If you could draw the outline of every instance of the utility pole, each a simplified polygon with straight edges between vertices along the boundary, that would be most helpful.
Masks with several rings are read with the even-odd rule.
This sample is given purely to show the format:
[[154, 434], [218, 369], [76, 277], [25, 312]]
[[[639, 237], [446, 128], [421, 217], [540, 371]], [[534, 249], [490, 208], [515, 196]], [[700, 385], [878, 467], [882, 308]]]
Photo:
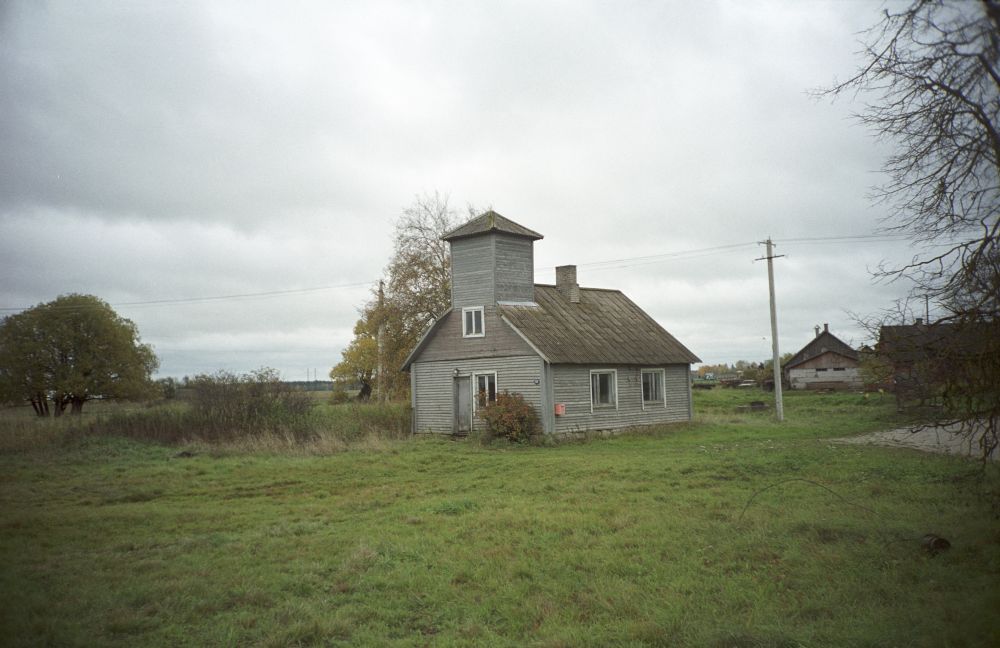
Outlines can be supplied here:
[[766, 241], [758, 242], [766, 244], [766, 254], [763, 258], [767, 260], [768, 268], [770, 307], [770, 319], [772, 339], [772, 351], [773, 373], [775, 396], [775, 407], [776, 417], [779, 422], [783, 420], [783, 407], [781, 373], [777, 326], [774, 279], [773, 259], [784, 255], [773, 256], [773, 243], [770, 237]]
[[385, 390], [383, 368], [383, 351], [384, 325], [384, 281], [380, 279], [379, 283], [378, 298], [378, 319], [377, 342], [377, 373], [376, 378], [377, 400], [381, 402], [385, 402]]

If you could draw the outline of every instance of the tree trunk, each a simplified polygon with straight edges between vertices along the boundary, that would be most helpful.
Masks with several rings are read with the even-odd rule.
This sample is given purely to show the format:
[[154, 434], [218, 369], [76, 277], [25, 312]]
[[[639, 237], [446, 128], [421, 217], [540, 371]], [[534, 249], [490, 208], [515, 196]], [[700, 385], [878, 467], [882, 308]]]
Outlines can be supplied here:
[[37, 394], [29, 399], [37, 417], [48, 417], [48, 407], [47, 398], [42, 394]]
[[357, 396], [357, 400], [361, 401], [366, 402], [370, 399], [372, 392], [372, 388], [371, 384], [365, 381], [362, 381], [362, 386]]
[[71, 414], [78, 416], [82, 414], [82, 409], [86, 399], [75, 397], [71, 399]]

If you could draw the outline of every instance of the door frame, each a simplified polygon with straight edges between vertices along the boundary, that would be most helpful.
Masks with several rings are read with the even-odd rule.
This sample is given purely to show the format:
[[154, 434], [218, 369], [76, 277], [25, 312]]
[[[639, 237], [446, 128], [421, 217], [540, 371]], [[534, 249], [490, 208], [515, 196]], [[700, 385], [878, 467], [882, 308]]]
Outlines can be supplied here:
[[[453, 434], [468, 434], [472, 432], [473, 401], [474, 397], [472, 383], [473, 379], [471, 374], [455, 374], [453, 381]], [[462, 401], [464, 395], [466, 408], [465, 409], [466, 420], [463, 421]], [[464, 430], [462, 424], [465, 423], [465, 428]]]

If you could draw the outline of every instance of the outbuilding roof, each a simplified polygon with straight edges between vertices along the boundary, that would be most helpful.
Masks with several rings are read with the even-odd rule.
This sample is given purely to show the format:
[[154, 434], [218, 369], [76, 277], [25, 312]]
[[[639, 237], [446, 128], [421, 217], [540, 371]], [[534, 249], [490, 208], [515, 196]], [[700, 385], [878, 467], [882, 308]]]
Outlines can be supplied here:
[[957, 323], [938, 323], [933, 324], [887, 325], [881, 327], [877, 349], [896, 363], [909, 363], [930, 360], [942, 361], [978, 355], [989, 348], [988, 341], [994, 338], [999, 327], [996, 323], [979, 322]]
[[859, 361], [859, 355], [857, 351], [842, 341], [827, 330], [825, 330], [808, 343], [797, 353], [782, 366], [785, 370], [789, 369], [828, 352], [834, 353], [848, 358], [855, 361]]
[[701, 362], [696, 356], [619, 290], [580, 288], [580, 303], [573, 303], [554, 285], [534, 284], [535, 304], [502, 303], [498, 305], [501, 316], [551, 363], [657, 365]]
[[443, 235], [442, 240], [447, 241], [490, 232], [500, 232], [528, 238], [532, 240], [539, 240], [543, 238], [541, 234], [520, 225], [495, 212], [490, 210]]

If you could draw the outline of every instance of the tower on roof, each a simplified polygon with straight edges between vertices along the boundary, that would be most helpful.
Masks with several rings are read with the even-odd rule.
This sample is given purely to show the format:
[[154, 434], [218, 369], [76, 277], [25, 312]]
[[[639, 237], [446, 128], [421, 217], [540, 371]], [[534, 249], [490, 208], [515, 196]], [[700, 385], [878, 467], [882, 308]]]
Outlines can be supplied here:
[[529, 302], [534, 301], [533, 242], [544, 238], [541, 234], [520, 225], [490, 210], [447, 233], [441, 238], [449, 243], [451, 250], [452, 307], [457, 309], [462, 307], [491, 305], [501, 302]]

